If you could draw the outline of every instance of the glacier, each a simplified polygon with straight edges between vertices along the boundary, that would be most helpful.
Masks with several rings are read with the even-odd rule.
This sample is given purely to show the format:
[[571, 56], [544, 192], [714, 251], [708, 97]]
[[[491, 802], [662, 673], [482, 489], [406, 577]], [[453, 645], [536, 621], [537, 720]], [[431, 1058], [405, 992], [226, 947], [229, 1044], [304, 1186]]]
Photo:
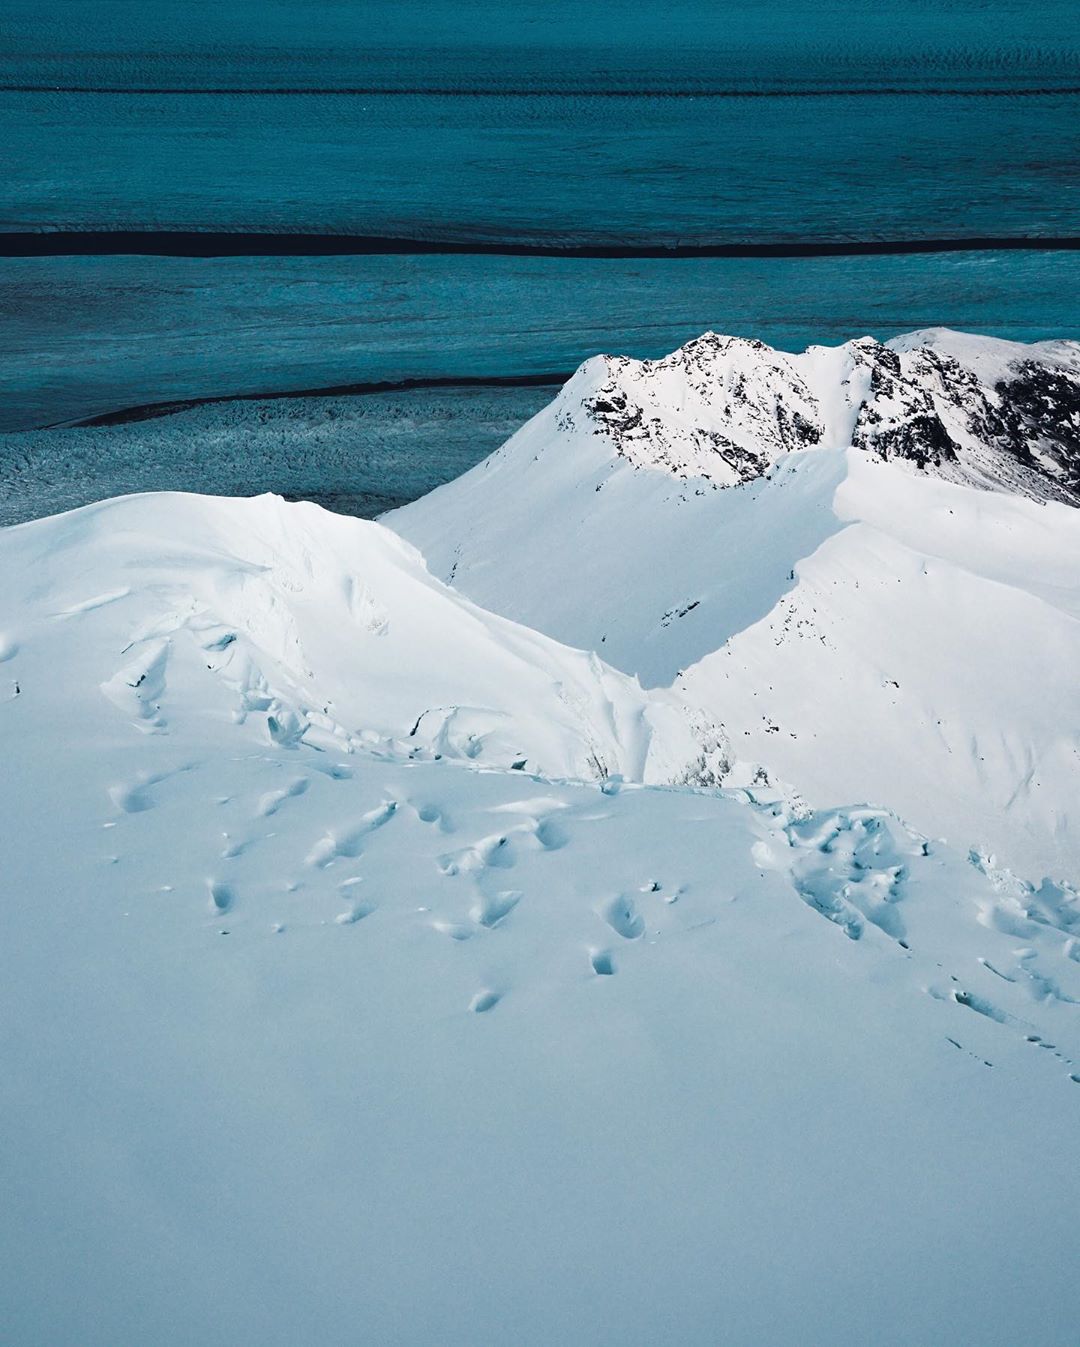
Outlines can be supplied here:
[[[1080, 854], [1075, 831], [1080, 530], [1068, 403], [1077, 347], [1017, 348], [940, 333], [793, 355], [712, 336], [659, 363], [594, 359], [500, 451], [463, 477], [373, 524], [267, 494], [244, 500], [171, 493], [128, 496], [0, 530], [0, 736], [4, 764], [0, 987], [5, 1096], [0, 1125], [0, 1303], [14, 1344], [522, 1343], [1069, 1342], [1080, 1310], [1071, 1247], [1079, 1189], [1072, 1154], [1080, 1092]], [[1026, 456], [1009, 439], [1021, 415]]]

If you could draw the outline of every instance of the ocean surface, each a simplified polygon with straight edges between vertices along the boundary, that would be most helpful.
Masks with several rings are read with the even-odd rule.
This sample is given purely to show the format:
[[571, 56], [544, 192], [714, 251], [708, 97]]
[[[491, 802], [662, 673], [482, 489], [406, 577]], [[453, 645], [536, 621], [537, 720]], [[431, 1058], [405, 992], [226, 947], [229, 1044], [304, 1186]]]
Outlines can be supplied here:
[[656, 356], [710, 326], [792, 346], [940, 324], [1031, 339], [1080, 331], [1080, 254], [1059, 249], [1080, 234], [1080, 7], [1071, 0], [913, 0], [899, 9], [866, 0], [793, 0], [750, 6], [731, 0], [606, 4], [353, 0], [189, 0], [184, 6], [153, 0], [7, 1], [0, 10], [0, 255], [5, 231], [43, 231], [62, 254], [67, 231], [189, 230], [217, 234], [349, 234], [471, 246], [620, 247], [919, 244], [922, 240], [1043, 239], [1047, 251], [873, 256], [600, 261], [492, 256], [182, 258], [119, 256], [0, 258], [0, 430], [36, 428], [148, 403], [423, 378], [501, 378], [564, 373], [598, 349]]
[[210, 94], [0, 92], [0, 122], [9, 128], [0, 229], [153, 228], [333, 232], [485, 241], [630, 244], [900, 239], [1004, 234], [1054, 236], [1080, 232], [1080, 94], [875, 92], [697, 96], [500, 93]]
[[87, 418], [152, 402], [434, 378], [510, 378], [548, 374], [556, 381], [599, 350], [655, 358], [708, 329], [761, 338], [786, 350], [868, 334], [881, 338], [938, 324], [1024, 340], [1077, 335], [1080, 252], [974, 253], [888, 257], [607, 261], [485, 257], [230, 258], [209, 260], [143, 257], [0, 260], [0, 309], [4, 314], [6, 353], [0, 365], [0, 430], [24, 429]]

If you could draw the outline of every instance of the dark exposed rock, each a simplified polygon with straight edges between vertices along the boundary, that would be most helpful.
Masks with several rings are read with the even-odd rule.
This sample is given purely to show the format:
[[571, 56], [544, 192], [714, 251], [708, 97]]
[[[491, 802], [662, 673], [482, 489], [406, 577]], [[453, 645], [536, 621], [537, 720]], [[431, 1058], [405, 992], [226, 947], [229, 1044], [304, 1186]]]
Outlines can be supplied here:
[[1033, 362], [1025, 362], [1017, 366], [1017, 378], [997, 383], [996, 390], [1006, 411], [1005, 424], [1008, 435], [1008, 449], [1028, 464], [1037, 466], [1036, 450], [1056, 466], [1062, 483], [1076, 493], [1080, 488], [1080, 375], [1059, 369], [1050, 369]]
[[579, 403], [595, 433], [608, 437], [616, 453], [638, 466], [665, 470], [678, 477], [703, 479], [723, 487], [762, 476], [781, 455], [827, 443], [852, 445], [885, 460], [906, 460], [918, 469], [1036, 496], [1080, 503], [1080, 351], [1063, 343], [1045, 360], [1015, 358], [1016, 346], [1007, 347], [1009, 377], [983, 382], [976, 369], [934, 343], [932, 333], [924, 344], [886, 346], [869, 337], [850, 342], [838, 352], [811, 351], [799, 356], [776, 351], [761, 342], [708, 333], [661, 360], [640, 362], [621, 357], [603, 357], [606, 379]]

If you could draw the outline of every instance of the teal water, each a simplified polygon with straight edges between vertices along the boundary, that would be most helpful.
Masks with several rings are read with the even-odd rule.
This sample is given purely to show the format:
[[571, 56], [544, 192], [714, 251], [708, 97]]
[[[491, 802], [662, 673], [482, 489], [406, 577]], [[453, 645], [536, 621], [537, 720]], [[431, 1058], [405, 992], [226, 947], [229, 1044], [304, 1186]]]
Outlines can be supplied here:
[[6, 356], [0, 363], [0, 430], [40, 426], [149, 402], [421, 377], [518, 375], [568, 371], [598, 350], [657, 357], [708, 328], [758, 337], [790, 350], [870, 333], [879, 337], [936, 324], [1022, 339], [1077, 335], [1080, 253], [1038, 252], [885, 257], [627, 262], [486, 257], [234, 258], [206, 261], [164, 258], [56, 258], [0, 263], [0, 312], [4, 313]]
[[297, 230], [543, 240], [708, 241], [1080, 233], [1080, 6], [1068, 0], [912, 0], [900, 7], [867, 0], [685, 0], [666, 6], [635, 0], [582, 6], [563, 0], [523, 3], [375, 0], [190, 0], [182, 5], [155, 0], [7, 0], [0, 13], [0, 121], [5, 140], [0, 229], [136, 227]]
[[1076, 6], [1069, 0], [910, 0], [899, 6], [875, 0], [681, 0], [665, 5], [646, 0], [444, 0], [184, 0], [53, 0], [6, 0], [0, 18], [0, 82], [87, 83], [125, 89], [149, 83], [203, 87], [411, 87], [579, 89], [601, 85], [631, 89], [717, 86], [767, 88], [850, 84], [1009, 86], [1078, 83], [1080, 63]]
[[[343, 232], [486, 241], [659, 244], [1080, 235], [1080, 6], [1073, 0], [912, 0], [900, 7], [869, 0], [683, 0], [676, 4], [396, 0], [7, 0], [0, 8], [0, 230], [165, 229]], [[503, 258], [239, 258], [209, 263], [156, 258], [0, 260], [0, 428], [37, 426], [153, 401], [403, 378], [562, 372], [601, 348], [655, 356], [708, 327], [760, 336], [785, 347], [940, 324], [1032, 339], [1080, 332], [1080, 254], [1040, 253], [912, 257], [595, 263]]]
[[8, 127], [6, 186], [0, 194], [0, 228], [155, 228], [288, 230], [516, 241], [681, 243], [1080, 234], [1080, 96], [868, 95], [697, 97], [561, 95], [170, 96], [0, 93], [0, 122]]

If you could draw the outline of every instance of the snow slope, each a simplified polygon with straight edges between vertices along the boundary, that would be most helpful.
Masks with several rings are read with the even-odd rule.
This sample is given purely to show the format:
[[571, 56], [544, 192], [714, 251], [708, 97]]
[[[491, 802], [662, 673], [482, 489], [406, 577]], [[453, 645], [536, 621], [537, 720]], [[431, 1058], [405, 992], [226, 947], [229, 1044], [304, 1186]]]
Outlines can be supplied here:
[[1060, 341], [1026, 345], [933, 329], [897, 338], [885, 345], [868, 336], [834, 348], [812, 346], [797, 356], [773, 349], [760, 341], [707, 333], [657, 361], [600, 355], [582, 365], [540, 420], [561, 435], [596, 434], [632, 464], [728, 485], [756, 478], [784, 453], [807, 448], [855, 445], [880, 458], [905, 460], [938, 474], [1044, 498], [1075, 500], [1080, 479], [1080, 343]]
[[[657, 363], [598, 358], [582, 367], [555, 402], [470, 474], [384, 519], [421, 549], [433, 570], [479, 603], [575, 646], [589, 648], [651, 687], [668, 686], [726, 730], [737, 755], [758, 762], [816, 806], [862, 798], [892, 808], [929, 833], [994, 852], [1025, 873], [1080, 876], [1080, 835], [1075, 817], [1080, 756], [1080, 513], [1065, 503], [1077, 423], [1043, 408], [1040, 460], [1015, 453], [995, 431], [976, 444], [971, 428], [994, 411], [1001, 427], [1021, 416], [1005, 394], [1038, 366], [1044, 402], [1077, 372], [1075, 343], [1030, 347], [933, 331], [884, 346], [867, 340], [790, 356], [755, 343], [708, 335]], [[935, 379], [962, 362], [967, 375], [941, 389]]]
[[[265, 714], [269, 738], [288, 747], [302, 740], [325, 750], [346, 752], [358, 746], [404, 755], [453, 757], [577, 778], [678, 781], [691, 769], [706, 771], [710, 754], [726, 760], [723, 741], [668, 693], [650, 693], [600, 660], [481, 610], [431, 578], [415, 550], [381, 525], [334, 515], [308, 503], [288, 504], [273, 496], [237, 500], [166, 493], [122, 498], [4, 531], [1, 549], [16, 642], [26, 641], [49, 663], [77, 658], [114, 704], [152, 733], [166, 729], [165, 692], [176, 686], [184, 701], [240, 723], [253, 713]], [[39, 627], [54, 633], [57, 618], [65, 623], [55, 651], [34, 639]], [[29, 695], [27, 682], [12, 682], [7, 695]], [[67, 723], [56, 732], [78, 733]]]
[[[694, 703], [718, 711], [741, 754], [756, 758], [815, 802], [860, 797], [887, 804], [935, 835], [993, 852], [1032, 876], [1080, 877], [1080, 664], [1080, 514], [1072, 508], [987, 493], [899, 473], [850, 453], [845, 477], [831, 499], [838, 530], [796, 565], [794, 583], [767, 614], [688, 668], [675, 684]], [[798, 465], [777, 474], [776, 489], [800, 491]]]
[[[494, 769], [521, 746], [556, 774], [584, 776], [597, 745], [623, 768], [641, 763], [650, 698], [600, 663], [476, 609], [430, 580], [415, 553], [383, 529], [282, 502], [136, 497], [0, 532], [0, 738], [3, 749], [0, 1017], [5, 1091], [0, 1118], [0, 1286], [5, 1342], [290, 1347], [295, 1344], [715, 1344], [1069, 1341], [1080, 1309], [1072, 1243], [1080, 1186], [1072, 1146], [1080, 1097], [1080, 902], [1072, 888], [1028, 883], [866, 806], [799, 812], [776, 791], [663, 789]], [[407, 733], [416, 706], [467, 690], [485, 735], [475, 757], [451, 728]], [[805, 458], [834, 494], [842, 455]]]

